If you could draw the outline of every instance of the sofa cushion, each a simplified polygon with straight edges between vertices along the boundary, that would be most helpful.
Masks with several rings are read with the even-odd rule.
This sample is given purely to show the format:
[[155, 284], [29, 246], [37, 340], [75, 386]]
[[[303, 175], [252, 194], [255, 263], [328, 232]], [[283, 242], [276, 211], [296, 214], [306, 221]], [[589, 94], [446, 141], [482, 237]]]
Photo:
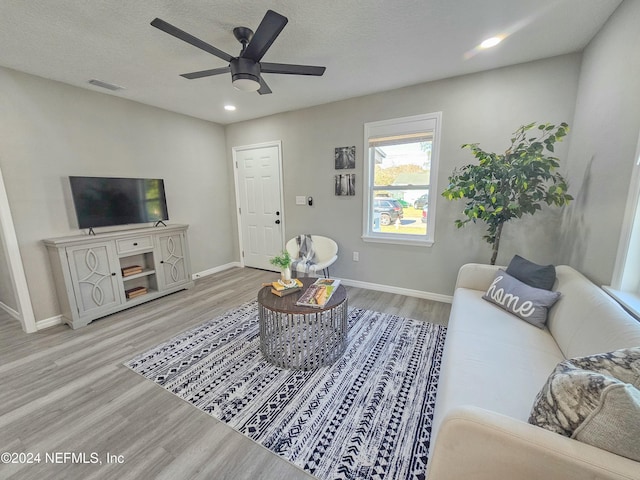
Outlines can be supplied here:
[[535, 399], [529, 419], [530, 423], [555, 432], [635, 460], [640, 461], [640, 376], [640, 346], [616, 351], [568, 360], [559, 363]]
[[500, 270], [496, 272], [494, 280], [482, 298], [491, 302], [524, 320], [540, 328], [543, 328], [547, 319], [548, 309], [560, 298], [560, 293], [532, 287], [518, 280], [510, 275], [506, 272]]
[[435, 438], [440, 423], [448, 410], [460, 405], [473, 405], [527, 422], [531, 409], [531, 401], [540, 390], [554, 367], [565, 358], [549, 332], [517, 319], [507, 312], [481, 299], [483, 292], [459, 287], [455, 292], [448, 325], [437, 396], [432, 432]]
[[571, 267], [561, 265], [556, 267], [557, 279], [555, 290], [562, 292], [562, 297], [549, 312], [547, 326], [566, 358], [576, 358], [640, 345], [640, 323], [630, 315], [611, 297], [603, 290]]
[[548, 290], [552, 290], [556, 277], [556, 271], [554, 265], [539, 265], [528, 260], [516, 254], [509, 264], [506, 271], [509, 275], [532, 287]]

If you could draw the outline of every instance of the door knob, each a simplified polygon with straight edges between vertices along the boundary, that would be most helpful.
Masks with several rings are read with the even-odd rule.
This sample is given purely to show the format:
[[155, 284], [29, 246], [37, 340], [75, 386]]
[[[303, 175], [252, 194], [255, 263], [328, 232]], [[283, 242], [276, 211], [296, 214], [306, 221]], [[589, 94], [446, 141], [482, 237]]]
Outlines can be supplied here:
[[275, 224], [280, 224], [281, 223], [279, 219], [275, 221]]

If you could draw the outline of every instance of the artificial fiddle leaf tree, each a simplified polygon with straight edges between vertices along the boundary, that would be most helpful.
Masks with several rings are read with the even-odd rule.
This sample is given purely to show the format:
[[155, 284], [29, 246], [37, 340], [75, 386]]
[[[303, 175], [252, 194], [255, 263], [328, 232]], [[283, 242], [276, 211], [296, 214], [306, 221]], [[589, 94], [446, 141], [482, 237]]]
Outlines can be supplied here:
[[505, 223], [515, 218], [520, 218], [526, 214], [534, 214], [541, 209], [542, 204], [561, 206], [568, 204], [573, 198], [567, 191], [567, 183], [560, 173], [556, 171], [559, 166], [559, 159], [551, 155], [554, 151], [554, 143], [562, 141], [569, 129], [568, 124], [553, 125], [534, 122], [520, 127], [513, 135], [509, 148], [502, 154], [487, 152], [480, 148], [478, 144], [464, 144], [461, 148], [469, 148], [479, 164], [470, 164], [455, 170], [449, 178], [449, 185], [441, 195], [450, 200], [464, 199], [466, 203], [463, 212], [466, 218], [454, 222], [459, 229], [469, 222], [483, 221], [488, 225], [487, 233], [484, 237], [492, 247], [491, 265], [495, 265], [503, 227]]

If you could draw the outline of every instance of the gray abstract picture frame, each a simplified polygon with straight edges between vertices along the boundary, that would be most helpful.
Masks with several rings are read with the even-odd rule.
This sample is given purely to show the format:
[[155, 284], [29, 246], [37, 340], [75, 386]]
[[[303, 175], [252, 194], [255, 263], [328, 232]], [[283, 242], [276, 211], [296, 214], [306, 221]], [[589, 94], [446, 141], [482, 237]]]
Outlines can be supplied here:
[[348, 174], [339, 174], [335, 175], [335, 196], [355, 196], [355, 174], [350, 173]]
[[347, 146], [345, 147], [335, 147], [334, 159], [335, 169], [354, 169], [356, 165], [356, 146]]

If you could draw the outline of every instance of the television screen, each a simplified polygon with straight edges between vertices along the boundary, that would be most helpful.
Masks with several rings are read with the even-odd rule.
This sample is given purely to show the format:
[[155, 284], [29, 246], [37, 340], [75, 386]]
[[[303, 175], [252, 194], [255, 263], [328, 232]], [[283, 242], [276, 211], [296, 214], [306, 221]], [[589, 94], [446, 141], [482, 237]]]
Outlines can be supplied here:
[[79, 228], [89, 228], [152, 222], [163, 220], [168, 220], [168, 216], [163, 179], [155, 179], [89, 177], [70, 176], [70, 185]]

